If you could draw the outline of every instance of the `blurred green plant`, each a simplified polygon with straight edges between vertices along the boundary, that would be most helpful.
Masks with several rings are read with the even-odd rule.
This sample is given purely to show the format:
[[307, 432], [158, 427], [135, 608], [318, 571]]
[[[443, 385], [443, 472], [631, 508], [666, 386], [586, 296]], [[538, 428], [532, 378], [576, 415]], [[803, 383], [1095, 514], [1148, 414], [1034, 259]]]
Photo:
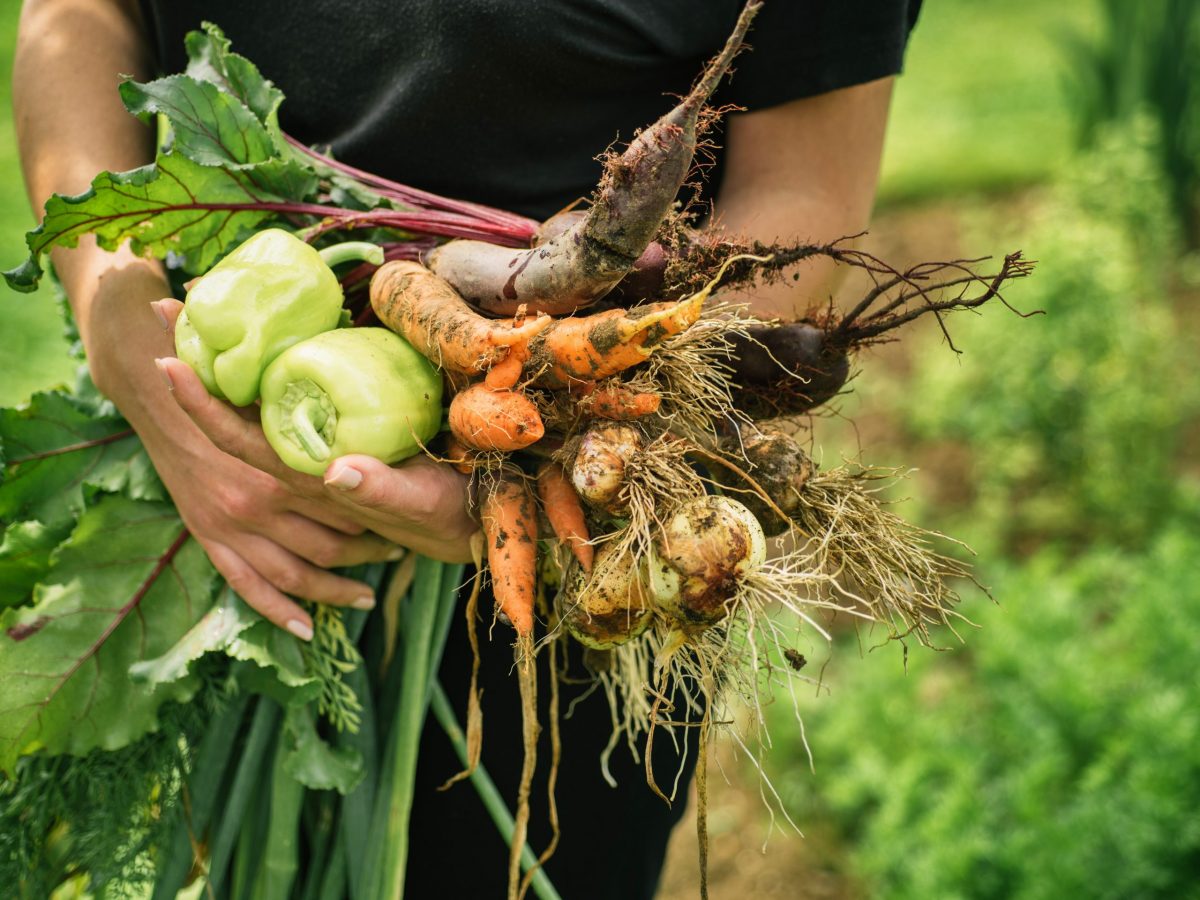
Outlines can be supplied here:
[[768, 758], [776, 785], [798, 821], [831, 815], [856, 845], [855, 862], [873, 897], [1025, 900], [1062, 898], [1194, 898], [1200, 896], [1196, 867], [1200, 849], [1200, 682], [1195, 673], [1195, 648], [1200, 645], [1200, 530], [1193, 514], [1168, 521], [1145, 550], [1129, 551], [1098, 545], [1077, 558], [1053, 548], [991, 574], [1001, 606], [970, 602], [984, 637], [951, 654], [912, 653], [905, 678], [896, 653], [883, 651], [849, 665], [834, 663], [835, 696], [804, 712], [816, 759], [816, 774], [783, 762], [804, 757], [797, 730], [784, 713], [774, 715], [776, 745]]
[[1057, 539], [1081, 544], [1099, 539], [1136, 544], [1153, 534], [1176, 496], [1175, 454], [1188, 417], [1197, 411], [1197, 387], [1186, 363], [1195, 350], [1182, 340], [1166, 294], [1166, 271], [1177, 246], [1165, 180], [1154, 161], [1155, 127], [1141, 118], [1133, 126], [1107, 130], [1096, 151], [1082, 157], [1021, 239], [1039, 267], [1009, 298], [1023, 310], [1044, 309], [1044, 318], [992, 315], [976, 327], [964, 319], [953, 323], [959, 357], [936, 345], [915, 352], [912, 380], [890, 390], [914, 439], [957, 446], [970, 452], [972, 496], [956, 509], [934, 511], [940, 528], [969, 537], [985, 555]]
[[1156, 151], [1160, 164], [1170, 183], [1172, 207], [1191, 247], [1200, 246], [1200, 5], [1193, 0], [1098, 0], [1102, 28], [1092, 37], [1077, 31], [1067, 33], [1063, 39], [1068, 59], [1068, 88], [1082, 146], [1096, 146], [1106, 125], [1148, 114], [1156, 121], [1161, 139]]

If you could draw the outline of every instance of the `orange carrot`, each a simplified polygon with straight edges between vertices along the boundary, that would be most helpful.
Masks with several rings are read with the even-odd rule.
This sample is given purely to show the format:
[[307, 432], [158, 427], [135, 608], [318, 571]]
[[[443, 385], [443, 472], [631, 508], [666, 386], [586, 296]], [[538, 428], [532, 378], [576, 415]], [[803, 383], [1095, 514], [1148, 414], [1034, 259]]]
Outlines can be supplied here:
[[484, 372], [504, 361], [514, 345], [525, 345], [551, 322], [548, 316], [513, 319], [486, 319], [471, 309], [450, 285], [417, 262], [398, 260], [387, 263], [378, 269], [371, 280], [370, 299], [377, 316], [384, 325], [402, 336], [440, 368], [471, 374]]
[[445, 448], [445, 461], [452, 465], [456, 470], [464, 474], [471, 474], [474, 470], [476, 452], [467, 447], [452, 434], [446, 437]]
[[487, 557], [497, 606], [511, 622], [519, 637], [532, 636], [537, 574], [537, 524], [536, 505], [521, 473], [506, 469], [484, 491], [481, 509], [481, 521], [487, 541]]
[[492, 390], [510, 389], [516, 386], [522, 373], [527, 354], [523, 345], [514, 346], [505, 358], [490, 368], [485, 377], [485, 382], [488, 388]]
[[584, 385], [577, 391], [572, 389], [571, 393], [580, 396], [579, 407], [586, 415], [596, 418], [618, 421], [626, 421], [654, 413], [660, 408], [661, 398], [658, 394], [634, 391], [616, 380], [600, 383], [592, 382]]
[[537, 385], [550, 388], [562, 388], [607, 378], [645, 361], [666, 338], [684, 331], [698, 320], [706, 296], [700, 294], [682, 301], [650, 304], [633, 310], [614, 309], [584, 317], [570, 317], [556, 320], [535, 335], [528, 343], [529, 361], [524, 365]]
[[523, 394], [509, 390], [492, 391], [483, 383], [477, 383], [455, 395], [449, 407], [449, 426], [452, 434], [467, 447], [479, 450], [494, 450], [511, 451], [525, 448], [539, 440], [544, 435], [544, 426], [535, 405]]
[[538, 492], [542, 507], [558, 539], [568, 547], [579, 562], [585, 572], [590, 573], [594, 556], [594, 549], [589, 542], [589, 534], [581, 501], [560, 464], [546, 461], [538, 470], [537, 479]]

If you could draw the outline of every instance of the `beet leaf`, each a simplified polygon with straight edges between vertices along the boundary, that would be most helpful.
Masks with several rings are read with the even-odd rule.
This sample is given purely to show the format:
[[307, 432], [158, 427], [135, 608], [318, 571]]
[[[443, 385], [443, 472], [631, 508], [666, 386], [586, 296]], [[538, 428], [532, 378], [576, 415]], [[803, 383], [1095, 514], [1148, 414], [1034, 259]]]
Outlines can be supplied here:
[[168, 699], [187, 700], [196, 685], [191, 678], [146, 689], [135, 686], [127, 674], [132, 663], [164, 653], [211, 606], [216, 574], [197, 542], [190, 540], [172, 506], [109, 495], [83, 513], [69, 538], [55, 550], [47, 577], [36, 587], [32, 605], [8, 609], [0, 615], [0, 682], [6, 686], [0, 697], [0, 771], [11, 772], [18, 756], [35, 748], [46, 752], [82, 754], [94, 748], [116, 749], [157, 728], [157, 708]]

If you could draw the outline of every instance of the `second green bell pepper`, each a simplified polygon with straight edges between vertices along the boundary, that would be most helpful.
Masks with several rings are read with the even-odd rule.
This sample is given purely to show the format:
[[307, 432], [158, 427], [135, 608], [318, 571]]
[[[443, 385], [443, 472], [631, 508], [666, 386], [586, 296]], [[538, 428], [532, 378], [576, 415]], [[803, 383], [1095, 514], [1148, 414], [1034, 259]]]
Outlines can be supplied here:
[[319, 476], [336, 457], [353, 453], [370, 455], [390, 464], [412, 456], [439, 431], [442, 418], [442, 378], [434, 366], [405, 340], [387, 329], [358, 327], [330, 330], [301, 342], [284, 351], [266, 368], [261, 385], [261, 422], [267, 440], [285, 464], [300, 471]]
[[192, 366], [210, 392], [239, 406], [249, 405], [258, 398], [260, 378], [267, 365], [285, 349], [314, 335], [336, 328], [342, 317], [343, 291], [330, 266], [347, 259], [365, 258], [379, 265], [383, 252], [375, 245], [356, 242], [341, 244], [319, 251], [282, 229], [267, 229], [252, 236], [200, 277], [188, 292], [184, 309], [176, 324], [176, 351], [180, 359]]

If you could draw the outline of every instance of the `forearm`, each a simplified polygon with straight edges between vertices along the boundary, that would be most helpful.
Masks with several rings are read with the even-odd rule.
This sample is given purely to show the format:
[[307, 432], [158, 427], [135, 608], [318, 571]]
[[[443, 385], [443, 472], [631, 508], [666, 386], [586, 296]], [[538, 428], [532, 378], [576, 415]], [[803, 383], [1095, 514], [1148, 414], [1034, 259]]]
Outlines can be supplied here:
[[[730, 234], [771, 243], [826, 242], [862, 232], [867, 226], [876, 191], [892, 82], [889, 78], [756, 112], [734, 115], [728, 123], [725, 177], [715, 204], [716, 224]], [[843, 272], [828, 259], [812, 259], [795, 268], [796, 278], [754, 287], [749, 298], [758, 314], [793, 320], [831, 299]]]
[[[31, 204], [37, 212], [52, 193], [73, 194], [84, 192], [97, 172], [128, 170], [152, 161], [153, 133], [125, 111], [116, 91], [122, 75], [145, 77], [150, 71], [135, 3], [113, 0], [27, 0], [22, 10], [13, 71], [14, 116], [23, 171]], [[154, 377], [153, 358], [171, 352], [169, 339], [147, 303], [168, 293], [161, 265], [137, 258], [125, 250], [113, 254], [98, 249], [91, 238], [82, 238], [78, 249], [54, 251], [53, 261], [73, 309], [97, 384], [133, 419], [146, 419], [147, 409], [136, 386]]]

